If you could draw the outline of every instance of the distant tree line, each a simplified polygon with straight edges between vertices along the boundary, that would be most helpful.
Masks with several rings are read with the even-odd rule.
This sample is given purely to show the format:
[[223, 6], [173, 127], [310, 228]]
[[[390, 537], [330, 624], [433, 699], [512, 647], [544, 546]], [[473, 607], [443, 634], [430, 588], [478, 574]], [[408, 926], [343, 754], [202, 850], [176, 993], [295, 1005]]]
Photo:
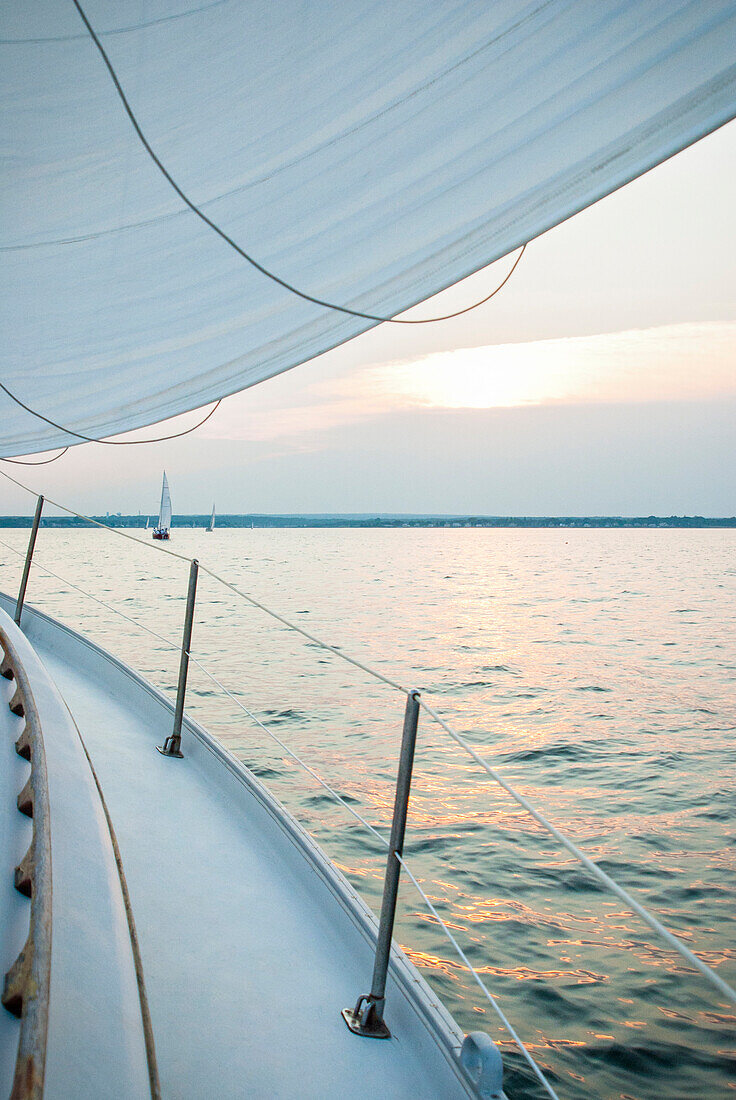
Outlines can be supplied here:
[[[607, 516], [570, 516], [558, 517], [457, 515], [335, 514], [290, 514], [276, 515], [254, 514], [225, 514], [217, 517], [217, 528], [361, 528], [731, 528], [736, 527], [736, 517], [671, 516], [665, 517], [651, 515], [639, 517]], [[147, 517], [138, 515], [108, 515], [91, 517], [108, 526], [132, 529], [145, 529]], [[90, 528], [89, 523], [72, 516], [43, 516], [42, 526], [46, 528]], [[209, 525], [210, 514], [175, 515], [173, 528], [205, 528]], [[32, 521], [30, 516], [0, 516], [0, 528], [29, 528]]]

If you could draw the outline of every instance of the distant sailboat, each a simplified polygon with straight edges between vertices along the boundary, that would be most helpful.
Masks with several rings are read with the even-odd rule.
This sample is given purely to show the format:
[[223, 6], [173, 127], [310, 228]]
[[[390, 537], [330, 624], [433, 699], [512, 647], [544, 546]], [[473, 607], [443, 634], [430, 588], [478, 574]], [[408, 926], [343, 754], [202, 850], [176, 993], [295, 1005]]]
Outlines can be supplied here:
[[213, 502], [213, 506], [210, 520], [209, 525], [206, 530], [209, 532], [213, 532], [215, 527], [215, 519], [216, 517], [215, 506]]
[[166, 540], [170, 539], [170, 530], [172, 517], [171, 498], [166, 473], [164, 472], [163, 477], [161, 499], [159, 513], [158, 522], [152, 533], [153, 539]]
[[149, 529], [149, 518], [148, 516], [146, 517], [145, 530], [147, 530]]

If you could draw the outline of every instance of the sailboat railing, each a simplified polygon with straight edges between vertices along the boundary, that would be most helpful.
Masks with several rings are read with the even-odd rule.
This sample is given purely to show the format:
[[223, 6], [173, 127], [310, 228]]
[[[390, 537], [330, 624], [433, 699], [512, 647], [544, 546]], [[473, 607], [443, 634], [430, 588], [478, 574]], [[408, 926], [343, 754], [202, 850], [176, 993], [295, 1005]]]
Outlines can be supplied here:
[[[598, 882], [615, 895], [653, 931], [709, 982], [727, 1000], [736, 1005], [736, 991], [672, 933], [652, 914], [608, 875], [527, 799], [502, 777], [423, 697], [417, 703], [433, 721], [491, 778], [547, 832], [557, 840]], [[269, 607], [205, 565], [199, 565], [202, 571], [246, 602], [319, 647], [406, 696], [410, 694], [404, 686], [379, 670], [323, 640]], [[191, 564], [194, 560], [168, 548], [151, 545], [121, 530], [112, 528], [54, 501], [48, 501], [63, 510], [94, 525], [137, 543]], [[187, 658], [191, 660], [264, 730], [286, 749], [285, 745], [206, 669], [187, 651]], [[76, 586], [70, 586], [95, 600], [114, 614], [120, 614], [131, 623], [175, 648], [180, 647]], [[481, 978], [465, 961], [495, 1008], [495, 1003]], [[331, 790], [311, 768], [290, 752], [326, 789]], [[29, 492], [33, 491], [4, 472], [0, 471], [6, 478]], [[363, 820], [342, 798], [335, 796], [358, 820]], [[401, 853], [395, 859], [408, 871]], [[69, 582], [41, 566], [46, 571], [64, 583]], [[555, 1094], [546, 1081], [545, 1086], [550, 1096]], [[449, 939], [458, 948], [453, 936]]]
[[38, 495], [36, 507], [29, 540], [14, 616], [15, 623], [20, 626], [24, 600], [31, 568], [34, 550], [42, 512], [44, 500], [43, 495]]
[[190, 566], [186, 609], [181, 650], [174, 723], [172, 734], [166, 739], [163, 746], [158, 748], [162, 755], [177, 758], [184, 758], [181, 750], [181, 735], [188, 675], [189, 656], [191, 648], [191, 639], [193, 626], [198, 574], [198, 561], [193, 559]]
[[[389, 851], [386, 878], [393, 880], [391, 872], [392, 855], [397, 865], [406, 871], [415, 888], [430, 912], [436, 916], [437, 912], [415, 875], [410, 872], [402, 851], [392, 850], [390, 842], [372, 825], [318, 773], [214, 675], [204, 664], [188, 651], [186, 657], [245, 714], [272, 739], [340, 805]], [[439, 924], [503, 1025], [526, 1063], [551, 1100], [560, 1099], [542, 1070], [484, 982], [480, 974], [464, 953], [444, 922], [438, 917]], [[37, 568], [130, 624], [173, 650], [179, 650], [177, 643], [130, 616], [57, 573], [41, 562], [36, 561]], [[392, 911], [385, 905], [387, 917], [391, 911], [391, 928], [398, 894], [398, 876], [395, 877], [396, 884]], [[383, 959], [379, 962], [377, 956], [372, 986], [376, 988], [376, 977], [380, 978]], [[380, 952], [380, 940], [386, 940], [385, 931], [382, 938], [380, 922], [376, 945]], [[396, 799], [405, 813], [409, 793], [407, 788], [405, 801]], [[14, 553], [20, 553], [1, 539], [0, 545]], [[387, 971], [390, 952], [384, 956]], [[477, 1032], [467, 1038], [477, 1038]]]
[[[655, 932], [660, 936], [731, 1003], [736, 1004], [736, 991], [667, 929], [623, 888], [604, 872], [522, 795], [518, 792], [474, 750], [470, 743], [463, 738], [422, 697], [421, 706], [434, 721], [497, 783], [544, 829], [560, 843], [607, 889], [617, 896]], [[409, 692], [402, 684], [341, 649], [326, 642], [262, 603], [205, 565], [199, 564], [202, 571], [250, 604], [319, 647], [405, 695]], [[50, 503], [66, 512], [114, 534], [191, 564], [193, 559], [170, 549], [149, 544], [119, 529], [112, 528], [47, 497]], [[28, 492], [34, 492], [4, 471], [0, 471], [3, 476]]]

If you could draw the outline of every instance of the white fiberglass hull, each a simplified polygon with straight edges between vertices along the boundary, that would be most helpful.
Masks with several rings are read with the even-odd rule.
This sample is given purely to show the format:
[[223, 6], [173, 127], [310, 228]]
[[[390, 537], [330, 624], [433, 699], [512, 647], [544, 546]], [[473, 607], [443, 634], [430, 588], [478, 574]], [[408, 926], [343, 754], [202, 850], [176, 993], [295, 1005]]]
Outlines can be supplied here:
[[[184, 720], [183, 760], [163, 758], [155, 749], [170, 731], [173, 708], [155, 688], [89, 640], [29, 607], [23, 615], [24, 632], [68, 707], [95, 770], [116, 835], [136, 927], [163, 1097], [342, 1097], [364, 1093], [384, 1097], [463, 1097], [477, 1095], [457, 1061], [463, 1037], [404, 954], [394, 951], [388, 983], [386, 1016], [393, 1038], [384, 1042], [353, 1036], [340, 1013], [369, 988], [375, 939], [375, 920], [351, 887], [303, 830], [243, 765], [194, 722]], [[133, 1061], [127, 1092], [105, 1063], [89, 1064], [75, 1055], [74, 1013], [62, 1011], [68, 1064], [46, 1080], [46, 1096], [114, 1097], [139, 1095], [144, 1071], [140, 1014], [118, 1030], [120, 1043]], [[81, 900], [89, 936], [95, 937], [96, 908], [109, 905], [99, 891]], [[54, 830], [52, 811], [52, 854], [61, 867], [68, 837]], [[80, 959], [88, 952], [85, 937], [73, 930]], [[12, 1078], [12, 1067], [0, 1063], [0, 1087]], [[5, 969], [14, 946], [0, 936]], [[130, 944], [122, 948], [127, 968], [123, 985], [130, 980]], [[74, 998], [71, 989], [56, 989], [57, 1011], [64, 997]], [[51, 1012], [48, 1050], [55, 1049]], [[100, 989], [108, 996], [107, 977], [99, 975]], [[0, 595], [0, 606], [11, 609], [11, 600]], [[80, 1051], [89, 1040], [81, 1033], [77, 1038]], [[108, 997], [117, 997], [114, 974]], [[7, 1033], [0, 1055], [10, 1050]], [[54, 729], [44, 734], [53, 743]]]

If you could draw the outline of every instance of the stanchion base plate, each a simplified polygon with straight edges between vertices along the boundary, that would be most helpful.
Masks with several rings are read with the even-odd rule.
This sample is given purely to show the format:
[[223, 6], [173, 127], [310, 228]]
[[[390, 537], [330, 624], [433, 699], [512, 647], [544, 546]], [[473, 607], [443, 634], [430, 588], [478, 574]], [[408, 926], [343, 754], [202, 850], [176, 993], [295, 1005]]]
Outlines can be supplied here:
[[391, 1039], [391, 1033], [383, 1020], [376, 1020], [372, 1013], [368, 1013], [368, 1020], [364, 1022], [363, 1018], [355, 1013], [353, 1009], [342, 1009], [342, 1015], [349, 1029], [356, 1034], [365, 1037], [369, 1037], [379, 1039]]

